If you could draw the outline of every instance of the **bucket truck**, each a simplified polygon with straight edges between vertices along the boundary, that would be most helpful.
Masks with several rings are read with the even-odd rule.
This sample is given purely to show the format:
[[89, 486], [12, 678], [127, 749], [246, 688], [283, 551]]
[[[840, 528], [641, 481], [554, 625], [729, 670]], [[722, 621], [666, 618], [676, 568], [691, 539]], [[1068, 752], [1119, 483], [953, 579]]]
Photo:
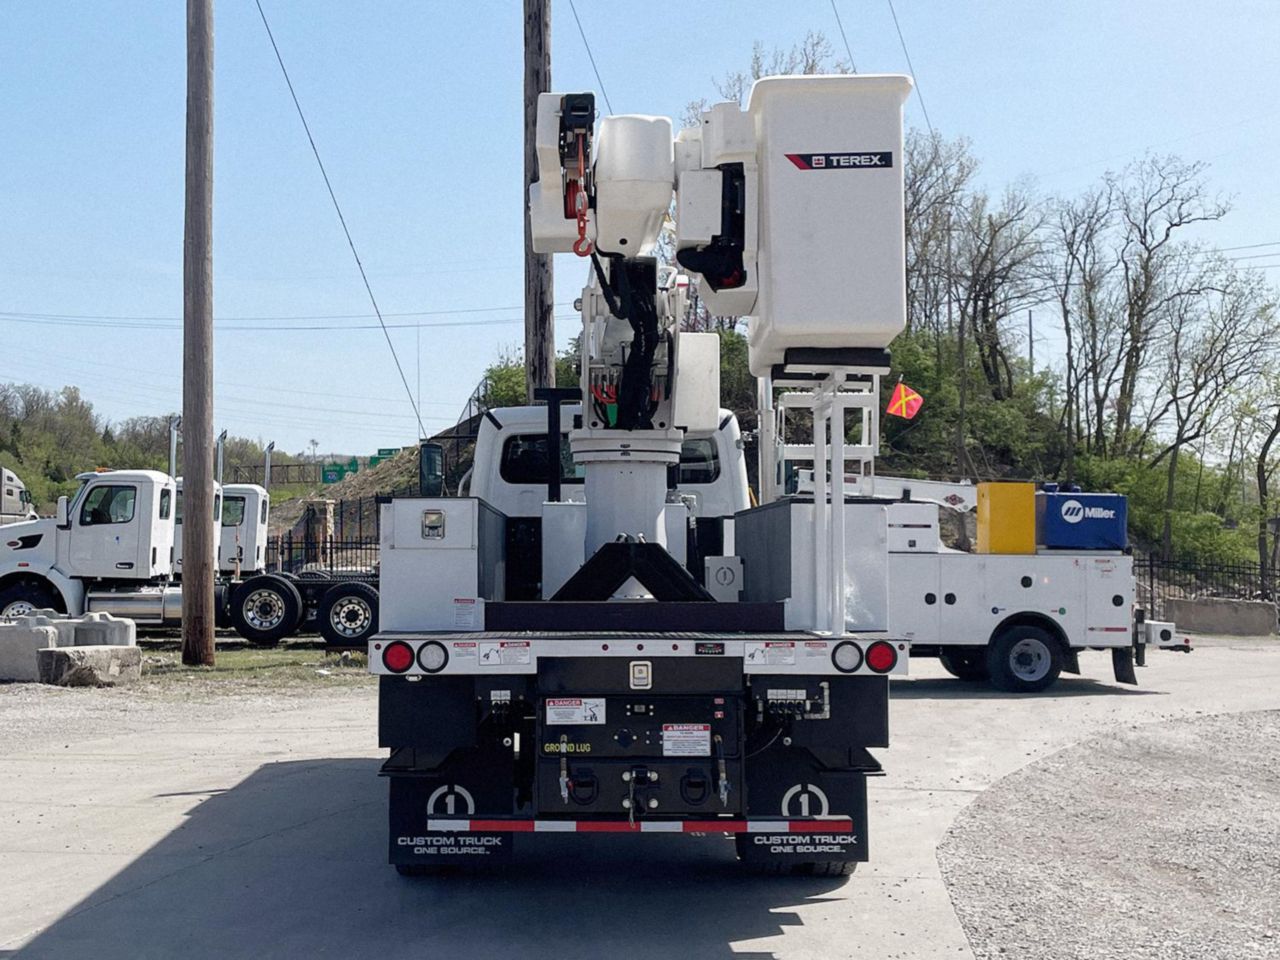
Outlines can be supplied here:
[[[543, 833], [732, 835], [740, 859], [769, 870], [843, 874], [869, 857], [866, 781], [882, 769], [870, 750], [888, 746], [888, 677], [905, 672], [909, 650], [888, 624], [888, 503], [846, 498], [844, 464], [875, 457], [879, 378], [889, 370], [888, 344], [905, 324], [902, 115], [909, 77], [867, 76], [768, 77], [754, 84], [747, 106], [717, 104], [675, 137], [666, 117], [597, 115], [592, 94], [542, 94], [535, 133], [540, 177], [528, 196], [534, 249], [590, 257], [592, 276], [582, 294], [581, 378], [578, 389], [544, 391], [546, 432], [539, 454], [546, 485], [520, 518], [478, 496], [395, 498], [381, 505], [381, 625], [368, 646], [370, 670], [380, 676], [379, 739], [390, 753], [381, 770], [390, 786], [389, 859], [405, 875], [460, 863], [502, 860]], [[778, 404], [808, 412], [815, 477], [811, 496], [775, 496], [757, 507], [738, 503], [714, 553], [696, 549], [702, 513], [676, 482], [688, 438], [714, 435], [720, 426], [718, 337], [680, 330], [680, 289], [658, 265], [658, 240], [671, 212], [675, 230], [667, 244], [714, 314], [750, 316], [750, 367], [759, 380], [762, 423]], [[566, 496], [565, 473], [582, 482]]]

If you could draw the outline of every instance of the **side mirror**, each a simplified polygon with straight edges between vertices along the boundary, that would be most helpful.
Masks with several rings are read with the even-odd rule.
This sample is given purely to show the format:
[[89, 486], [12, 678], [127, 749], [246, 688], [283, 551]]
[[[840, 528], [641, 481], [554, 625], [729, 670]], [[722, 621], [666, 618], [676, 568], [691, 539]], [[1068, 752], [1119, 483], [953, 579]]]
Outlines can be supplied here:
[[56, 524], [59, 529], [67, 529], [70, 527], [68, 498], [65, 495], [58, 498], [56, 510]]
[[425, 497], [439, 497], [445, 495], [444, 485], [445, 457], [443, 444], [423, 441], [420, 446], [419, 483], [419, 495]]

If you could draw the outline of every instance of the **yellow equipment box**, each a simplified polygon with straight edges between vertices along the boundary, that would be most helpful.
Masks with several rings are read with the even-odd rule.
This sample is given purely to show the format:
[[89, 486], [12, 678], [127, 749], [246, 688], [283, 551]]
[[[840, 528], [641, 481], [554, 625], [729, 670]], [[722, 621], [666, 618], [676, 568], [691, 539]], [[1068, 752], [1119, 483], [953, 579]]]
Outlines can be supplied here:
[[1036, 550], [1035, 484], [1026, 482], [985, 482], [977, 484], [977, 553], [982, 554], [1034, 554]]

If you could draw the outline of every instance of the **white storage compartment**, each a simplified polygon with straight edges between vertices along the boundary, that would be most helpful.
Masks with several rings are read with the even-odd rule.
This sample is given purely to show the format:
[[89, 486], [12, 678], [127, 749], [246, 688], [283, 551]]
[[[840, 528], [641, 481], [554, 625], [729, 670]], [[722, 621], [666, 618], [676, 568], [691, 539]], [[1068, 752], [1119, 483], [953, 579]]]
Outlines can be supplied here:
[[902, 106], [913, 87], [910, 78], [901, 75], [773, 77], [760, 80], [752, 87], [748, 110], [755, 123], [759, 198], [759, 296], [750, 329], [751, 371], [762, 376], [793, 347], [837, 348], [886, 346], [905, 326], [905, 264], [902, 135]]
[[415, 498], [394, 500], [381, 506], [380, 595], [380, 631], [483, 630], [483, 599], [502, 600], [505, 576], [504, 547], [504, 517], [481, 500], [470, 498]]
[[912, 552], [937, 553], [939, 549], [938, 505], [909, 502], [895, 502], [887, 506], [888, 548], [891, 553]]

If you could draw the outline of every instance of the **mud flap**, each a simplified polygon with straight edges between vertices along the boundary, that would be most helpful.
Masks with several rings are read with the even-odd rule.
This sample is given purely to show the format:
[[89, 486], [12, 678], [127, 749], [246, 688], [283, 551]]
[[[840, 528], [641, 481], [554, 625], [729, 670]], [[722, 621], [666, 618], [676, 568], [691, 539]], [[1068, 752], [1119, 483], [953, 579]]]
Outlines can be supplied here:
[[1114, 674], [1117, 682], [1133, 685], [1137, 685], [1137, 680], [1134, 665], [1133, 647], [1117, 647], [1111, 649]]
[[[863, 771], [825, 770], [810, 762], [792, 762], [747, 770], [747, 818], [782, 818], [776, 830], [743, 833], [736, 838], [739, 857], [746, 863], [760, 864], [782, 860], [802, 863], [868, 861], [866, 775]], [[837, 818], [824, 830], [822, 817]]]
[[478, 750], [457, 751], [447, 763], [429, 773], [389, 773], [390, 785], [389, 822], [389, 862], [398, 865], [416, 864], [441, 866], [507, 862], [511, 859], [514, 834], [508, 831], [498, 832], [439, 829], [440, 822], [473, 822], [487, 818], [509, 818], [513, 812], [512, 774], [509, 757]]
[[1077, 650], [1073, 648], [1065, 648], [1062, 652], [1062, 671], [1069, 674], [1080, 675], [1080, 669]]

